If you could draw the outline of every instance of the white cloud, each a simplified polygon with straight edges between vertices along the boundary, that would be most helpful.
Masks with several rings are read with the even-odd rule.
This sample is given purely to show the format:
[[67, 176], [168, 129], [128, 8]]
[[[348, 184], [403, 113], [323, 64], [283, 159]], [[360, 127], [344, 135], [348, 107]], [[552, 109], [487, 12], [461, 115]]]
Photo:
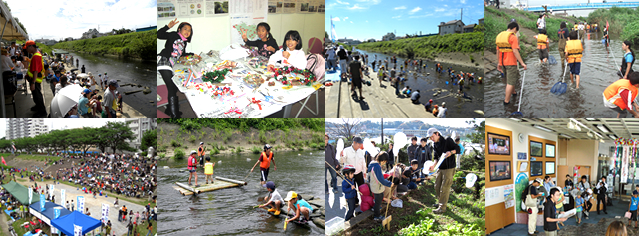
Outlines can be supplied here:
[[367, 20], [364, 22], [368, 23], [368, 20]]
[[343, 20], [345, 21], [350, 17], [344, 17]]
[[460, 0], [461, 5], [462, 4], [465, 4], [466, 2], [466, 0]]
[[435, 8], [435, 12], [443, 12], [446, 10], [443, 8]]
[[343, 2], [338, 0], [336, 0], [337, 2], [338, 3], [344, 5], [348, 5], [351, 3], [347, 2]]
[[[67, 37], [80, 38], [83, 33], [91, 29], [100, 27], [100, 32], [106, 32], [115, 29], [125, 28], [132, 29], [157, 25], [157, 4], [156, 0], [97, 0], [91, 1], [75, 0], [61, 1], [39, 0], [30, 0], [27, 5], [24, 0], [5, 0], [11, 9], [12, 16], [19, 18], [21, 22], [27, 30], [31, 39], [36, 39], [45, 38], [58, 40]], [[43, 17], [31, 17], [35, 15]]]
[[353, 23], [353, 21], [350, 21], [350, 23]]
[[347, 9], [352, 10], [356, 10], [367, 9], [367, 7], [363, 7], [358, 4], [355, 4], [351, 7]]
[[392, 17], [394, 19], [400, 18], [402, 15], [400, 15]]
[[423, 8], [417, 7], [415, 8], [409, 12], [409, 14], [413, 14], [418, 12]]
[[340, 21], [340, 18], [339, 17], [336, 17], [332, 18], [332, 21]]
[[402, 10], [407, 8], [404, 6], [398, 6], [400, 7], [395, 7], [394, 10]]

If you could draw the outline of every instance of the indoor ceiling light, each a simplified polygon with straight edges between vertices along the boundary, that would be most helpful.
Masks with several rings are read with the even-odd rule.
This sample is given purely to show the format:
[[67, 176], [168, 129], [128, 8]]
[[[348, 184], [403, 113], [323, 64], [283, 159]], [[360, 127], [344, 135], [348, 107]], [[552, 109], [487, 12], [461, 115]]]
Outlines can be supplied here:
[[596, 125], [597, 129], [598, 129], [603, 132], [605, 133], [609, 133], [609, 130], [603, 125]]
[[599, 139], [600, 142], [603, 143], [604, 143], [604, 140], [603, 139]]
[[559, 135], [566, 138], [573, 139], [575, 138], [566, 134], [560, 133]]
[[588, 134], [587, 135], [591, 138], [593, 137], [593, 135], [590, 131], [586, 133]]
[[549, 132], [554, 132], [554, 131], [550, 129], [540, 125], [534, 124], [533, 127]]

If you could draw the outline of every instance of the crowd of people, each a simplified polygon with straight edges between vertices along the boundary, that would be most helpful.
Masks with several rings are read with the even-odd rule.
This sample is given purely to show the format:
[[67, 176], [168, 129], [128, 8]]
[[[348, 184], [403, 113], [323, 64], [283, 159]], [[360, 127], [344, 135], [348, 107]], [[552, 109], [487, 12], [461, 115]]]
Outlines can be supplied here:
[[34, 41], [29, 40], [21, 47], [14, 42], [6, 48], [1, 48], [2, 65], [4, 81], [4, 91], [6, 95], [14, 94], [18, 89], [18, 81], [25, 78], [32, 93], [35, 105], [30, 109], [34, 112], [33, 117], [47, 117], [48, 113], [45, 107], [45, 100], [43, 94], [42, 82], [47, 81], [54, 97], [65, 87], [76, 84], [85, 89], [77, 96], [81, 98], [78, 103], [65, 114], [63, 118], [90, 118], [94, 117], [113, 118], [117, 117], [116, 111], [122, 111], [122, 95], [116, 90], [119, 86], [116, 80], [109, 80], [107, 73], [99, 74], [97, 79], [91, 72], [87, 73], [84, 65], [79, 69], [79, 59], [75, 59], [77, 69], [67, 69], [73, 66], [73, 55], [64, 55], [60, 58], [56, 58], [41, 51]]
[[[344, 149], [341, 153], [337, 153], [334, 147], [328, 143], [329, 137], [327, 133], [325, 137], [326, 154], [325, 158], [326, 162], [325, 167], [331, 175], [331, 185], [333, 194], [338, 194], [336, 171], [341, 170], [343, 180], [342, 185], [342, 190], [348, 203], [348, 211], [345, 220], [352, 218], [358, 201], [362, 212], [373, 209], [375, 221], [380, 221], [384, 219], [380, 212], [381, 203], [389, 203], [398, 199], [398, 195], [416, 189], [418, 185], [431, 178], [427, 173], [434, 171], [435, 166], [431, 166], [427, 171], [423, 171], [426, 161], [438, 162], [440, 158], [445, 158], [436, 173], [435, 191], [438, 202], [432, 206], [435, 214], [441, 214], [447, 211], [447, 205], [455, 170], [458, 165], [456, 160], [461, 152], [460, 140], [455, 141], [450, 137], [445, 137], [435, 128], [431, 128], [427, 131], [428, 136], [421, 139], [417, 145], [417, 137], [413, 137], [407, 149], [408, 160], [400, 160], [398, 154], [394, 154], [391, 145], [387, 151], [381, 151], [375, 156], [370, 155], [370, 152], [363, 150], [363, 140], [359, 137], [354, 137], [352, 145]], [[325, 181], [325, 192], [329, 195], [329, 183]]]

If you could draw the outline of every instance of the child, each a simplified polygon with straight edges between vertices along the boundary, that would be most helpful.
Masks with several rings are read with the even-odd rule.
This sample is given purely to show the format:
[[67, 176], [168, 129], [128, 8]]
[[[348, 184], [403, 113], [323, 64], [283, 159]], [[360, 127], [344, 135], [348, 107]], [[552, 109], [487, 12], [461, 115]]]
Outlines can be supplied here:
[[433, 109], [432, 114], [436, 117], [438, 114], [438, 106], [439, 105], [435, 104]]
[[577, 194], [575, 199], [575, 203], [574, 203], [576, 211], [576, 223], [580, 225], [581, 221], [583, 213], [583, 208], [584, 200], [580, 194]]
[[381, 221], [385, 218], [380, 214], [380, 208], [383, 198], [383, 194], [385, 187], [394, 187], [393, 183], [390, 182], [385, 179], [382, 173], [381, 166], [385, 166], [388, 159], [388, 154], [385, 152], [381, 152], [378, 156], [376, 160], [371, 161], [368, 167], [367, 171], [367, 175], [369, 179], [370, 187], [375, 197], [374, 210], [374, 221]]
[[342, 190], [344, 194], [348, 204], [348, 211], [346, 214], [344, 221], [348, 221], [350, 219], [355, 215], [353, 215], [357, 202], [358, 204], [357, 192], [355, 188], [355, 184], [353, 179], [355, 170], [354, 166], [350, 165], [345, 165], [342, 171], [345, 178], [342, 184]]
[[540, 32], [538, 35], [534, 36], [536, 38], [537, 42], [537, 48], [539, 51], [539, 57], [541, 62], [546, 63], [548, 59], [548, 48], [549, 40], [545, 29], [540, 29], [539, 32]]
[[271, 150], [272, 147], [268, 144], [265, 144], [264, 149], [258, 160], [251, 170], [251, 173], [255, 167], [256, 167], [258, 163], [260, 164], [261, 180], [261, 184], [264, 185], [268, 179], [268, 175], [270, 168], [270, 163], [273, 162], [275, 172], [277, 169], [273, 156], [273, 152]]
[[[187, 53], [186, 50], [187, 44], [191, 41], [193, 34], [192, 27], [189, 23], [185, 22], [180, 23], [180, 24], [175, 32], [166, 32], [178, 23], [177, 18], [165, 26], [157, 31], [157, 39], [162, 39], [166, 40], [164, 48], [158, 55], [157, 65], [157, 69], [166, 85], [168, 93], [168, 105], [164, 113], [172, 118], [178, 118], [182, 115], [179, 111], [179, 104], [177, 94], [178, 89], [174, 82], [172, 81], [173, 73], [172, 67], [176, 64], [179, 58], [184, 56], [193, 55], [193, 53]], [[105, 72], [105, 82], [107, 77]], [[104, 87], [108, 87], [106, 82]]]
[[424, 105], [425, 109], [427, 112], [431, 112], [433, 101], [434, 100], [430, 99], [429, 102]]
[[289, 191], [285, 200], [288, 204], [287, 212], [292, 209], [295, 214], [295, 216], [287, 220], [287, 222], [292, 222], [290, 221], [298, 220], [298, 222], [303, 224], [310, 220], [310, 215], [313, 211], [313, 208], [294, 191]]
[[258, 48], [258, 54], [269, 59], [272, 54], [276, 52], [277, 48], [279, 48], [275, 40], [270, 32], [270, 26], [266, 22], [262, 22], [257, 25], [257, 35], [261, 39], [253, 41], [249, 41], [247, 37], [245, 31], [242, 35], [242, 38], [247, 46], [253, 46]]
[[267, 211], [270, 212], [274, 212], [275, 217], [276, 216], [280, 215], [281, 211], [281, 207], [284, 202], [281, 196], [277, 190], [275, 185], [273, 181], [268, 181], [267, 183], [263, 185], [269, 191], [269, 195], [264, 198], [269, 200], [266, 203], [259, 206], [260, 208], [264, 208], [264, 207], [268, 206], [272, 207]]
[[188, 185], [191, 186], [191, 179], [194, 178], [195, 180], [195, 186], [198, 187], [200, 186], [197, 183], [197, 178], [198, 176], [196, 172], [197, 168], [197, 164], [198, 164], [195, 156], [196, 152], [197, 151], [193, 150], [190, 153], [190, 155], [187, 160], [188, 161], [187, 166], [187, 168], [189, 172]]
[[373, 208], [374, 204], [374, 198], [371, 192], [368, 184], [363, 184], [358, 187], [361, 194], [360, 198], [361, 198], [360, 210], [363, 212]]
[[569, 35], [570, 40], [566, 42], [566, 46], [565, 50], [566, 56], [567, 61], [570, 67], [570, 80], [574, 83], [576, 79], [576, 89], [579, 89], [580, 70], [583, 48], [581, 42], [577, 37], [577, 31], [572, 31]]
[[302, 40], [300, 35], [298, 31], [291, 30], [287, 32], [285, 36], [284, 43], [281, 49], [277, 51], [270, 57], [269, 62], [269, 67], [271, 67], [280, 61], [284, 65], [292, 66], [298, 69], [302, 70], [306, 68], [307, 62], [305, 54], [302, 50]]
[[459, 87], [459, 91], [457, 92], [460, 94], [462, 94], [463, 90], [464, 80], [464, 78], [465, 77], [461, 76], [458, 82]]
[[635, 228], [638, 228], [637, 215], [637, 211], [639, 203], [639, 185], [637, 185], [636, 188], [638, 190], [634, 190], [632, 195], [631, 200], [629, 204], [629, 212], [631, 212], [631, 217], [628, 223], [628, 227], [632, 226], [630, 221], [634, 221], [635, 223]]
[[[553, 187], [555, 188], [560, 191], [558, 192], [561, 193], [561, 194], [559, 198], [555, 203], [555, 206], [557, 213], [560, 213], [564, 212], [563, 207], [564, 195], [560, 188], [558, 187]], [[562, 221], [557, 223], [558, 225], [561, 224], [563, 226], [565, 226]], [[559, 228], [558, 226], [557, 228]]]
[[405, 170], [403, 174], [405, 177], [410, 179], [410, 181], [407, 185], [408, 189], [416, 189], [418, 184], [424, 181], [420, 177], [420, 173], [418, 173], [422, 170], [417, 170], [419, 164], [418, 160], [414, 159], [411, 162], [411, 166], [409, 169]]
[[[623, 79], [618, 80], [613, 83], [606, 88], [603, 93], [604, 99], [604, 105], [618, 113], [616, 118], [625, 118], [629, 111], [635, 118], [639, 118], [639, 114], [637, 110], [639, 106], [635, 100], [639, 91], [639, 72], [631, 72], [627, 80]], [[634, 105], [634, 109], [632, 109]]]
[[213, 174], [214, 172], [213, 168], [214, 168], [215, 163], [211, 163], [210, 161], [211, 159], [210, 157], [206, 157], [206, 161], [204, 165], [205, 180], [207, 185], [209, 183], [209, 179], [211, 180], [211, 184], [215, 183], [214, 182]]

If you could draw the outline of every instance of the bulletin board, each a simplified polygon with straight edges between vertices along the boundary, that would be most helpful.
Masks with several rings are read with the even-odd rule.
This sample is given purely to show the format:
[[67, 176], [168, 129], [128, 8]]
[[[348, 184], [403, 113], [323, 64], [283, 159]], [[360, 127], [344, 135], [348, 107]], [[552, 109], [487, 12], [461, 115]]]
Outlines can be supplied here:
[[[235, 33], [230, 27], [234, 26], [245, 28], [251, 28], [241, 24], [242, 19], [247, 19], [248, 12], [255, 11], [264, 12], [264, 17], [256, 13], [251, 20], [254, 24], [266, 21], [272, 29], [270, 31], [278, 45], [283, 45], [283, 38], [289, 30], [295, 30], [299, 32], [302, 38], [303, 51], [307, 52], [308, 42], [312, 37], [324, 40], [324, 15], [325, 4], [323, 0], [282, 0], [278, 1], [258, 0], [158, 0], [158, 27], [161, 28], [176, 18], [180, 22], [189, 22], [193, 27], [192, 40], [187, 46], [186, 51], [194, 53], [207, 52], [211, 50], [220, 50], [232, 43], [233, 39], [238, 40], [239, 33]], [[157, 51], [161, 51], [165, 44], [165, 40], [158, 40]], [[232, 7], [243, 2], [246, 7], [240, 8]], [[175, 25], [169, 32], [177, 30]]]
[[[514, 184], [513, 168], [518, 168], [513, 158], [512, 142], [509, 146], [511, 150], [509, 155], [489, 154], [488, 152], [488, 148], [485, 148], [485, 169], [487, 174], [485, 186], [486, 187], [487, 195], [491, 192], [496, 191], [497, 195], [499, 196], [503, 195], [503, 187]], [[501, 202], [485, 207], [485, 217], [492, 220], [486, 221], [485, 227], [486, 233], [491, 233], [515, 222], [515, 207], [506, 208], [505, 202]], [[490, 181], [490, 168], [489, 163], [492, 161], [511, 162], [510, 175], [512, 178], [504, 180]], [[511, 131], [490, 126], [486, 126], [485, 129], [486, 134], [491, 133], [504, 136], [509, 137], [510, 143], [513, 140]], [[485, 135], [485, 143], [489, 145], [488, 135]]]
[[[556, 159], [557, 159], [557, 147], [555, 141], [548, 140], [541, 138], [528, 135], [528, 149], [529, 153], [535, 151], [531, 144], [536, 143], [541, 143], [541, 155], [537, 157], [530, 155], [531, 159], [531, 163], [529, 166], [528, 176], [531, 181], [537, 178], [543, 178], [547, 175], [552, 178], [556, 178], [558, 172], [557, 168], [558, 163]], [[532, 176], [532, 167], [533, 157], [536, 162], [541, 162], [542, 170], [542, 174], [539, 176]], [[547, 144], [554, 146], [554, 157], [547, 157], [546, 150]], [[546, 174], [547, 171], [545, 167], [551, 163], [554, 163], [554, 170], [554, 174]]]

